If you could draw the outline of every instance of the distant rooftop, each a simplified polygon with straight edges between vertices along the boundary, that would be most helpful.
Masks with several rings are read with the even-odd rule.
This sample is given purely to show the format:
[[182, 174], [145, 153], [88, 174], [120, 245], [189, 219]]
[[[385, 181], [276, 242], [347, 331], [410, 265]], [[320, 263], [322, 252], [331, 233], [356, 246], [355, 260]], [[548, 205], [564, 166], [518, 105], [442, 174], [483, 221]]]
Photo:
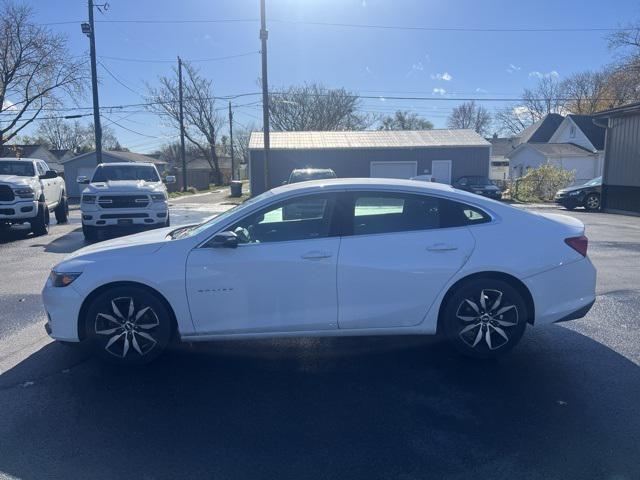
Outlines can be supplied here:
[[[459, 130], [440, 129], [436, 130], [404, 131], [312, 131], [270, 132], [270, 148], [283, 150], [304, 149], [339, 149], [362, 148], [408, 148], [431, 147], [457, 147], [490, 146], [489, 142], [472, 130]], [[263, 132], [252, 132], [249, 144], [249, 149], [263, 149]]]
[[529, 147], [534, 149], [546, 156], [584, 155], [586, 153], [594, 154], [594, 152], [572, 143], [527, 143], [525, 144], [520, 144], [517, 150], [521, 150], [522, 148]]

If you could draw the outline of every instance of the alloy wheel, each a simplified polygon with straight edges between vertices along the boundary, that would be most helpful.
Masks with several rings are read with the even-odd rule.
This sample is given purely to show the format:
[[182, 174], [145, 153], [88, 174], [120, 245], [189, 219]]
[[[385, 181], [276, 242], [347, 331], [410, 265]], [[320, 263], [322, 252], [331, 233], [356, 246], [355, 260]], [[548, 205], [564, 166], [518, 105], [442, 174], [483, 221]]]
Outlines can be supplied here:
[[133, 297], [120, 297], [110, 300], [110, 311], [97, 313], [95, 320], [95, 334], [107, 337], [104, 342], [104, 349], [110, 354], [123, 359], [128, 355], [134, 355], [145, 356], [157, 345], [158, 341], [153, 335], [154, 329], [160, 325], [158, 315], [150, 306], [136, 307]]
[[586, 203], [586, 205], [587, 209], [592, 210], [597, 210], [600, 206], [600, 200], [598, 196], [596, 195], [591, 195], [587, 198]]
[[505, 346], [510, 342], [512, 334], [519, 321], [518, 309], [516, 305], [508, 300], [501, 290], [489, 289], [483, 289], [478, 297], [466, 298], [460, 303], [456, 311], [456, 317], [460, 323], [459, 338], [469, 347], [473, 349], [482, 349], [487, 348], [492, 351]]

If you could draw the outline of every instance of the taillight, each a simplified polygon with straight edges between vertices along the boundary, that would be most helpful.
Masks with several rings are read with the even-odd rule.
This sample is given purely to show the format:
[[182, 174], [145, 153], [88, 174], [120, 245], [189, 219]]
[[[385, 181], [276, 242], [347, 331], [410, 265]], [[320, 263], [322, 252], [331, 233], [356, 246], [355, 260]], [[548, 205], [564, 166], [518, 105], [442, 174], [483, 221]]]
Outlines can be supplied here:
[[588, 238], [585, 236], [581, 236], [577, 237], [571, 237], [565, 239], [565, 243], [575, 250], [583, 256], [587, 256], [588, 242]]

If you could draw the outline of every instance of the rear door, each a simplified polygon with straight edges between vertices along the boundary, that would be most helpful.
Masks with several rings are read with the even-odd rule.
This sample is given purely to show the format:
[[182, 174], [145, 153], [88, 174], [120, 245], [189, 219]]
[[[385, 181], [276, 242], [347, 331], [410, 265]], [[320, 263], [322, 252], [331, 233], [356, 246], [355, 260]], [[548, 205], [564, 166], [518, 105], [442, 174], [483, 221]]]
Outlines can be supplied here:
[[410, 193], [396, 192], [363, 191], [349, 194], [344, 213], [345, 233], [341, 241], [337, 277], [339, 311], [338, 316], [339, 329], [402, 327], [417, 325], [421, 322], [435, 299], [449, 279], [464, 265], [474, 249], [474, 240], [468, 229], [463, 205], [441, 198]]

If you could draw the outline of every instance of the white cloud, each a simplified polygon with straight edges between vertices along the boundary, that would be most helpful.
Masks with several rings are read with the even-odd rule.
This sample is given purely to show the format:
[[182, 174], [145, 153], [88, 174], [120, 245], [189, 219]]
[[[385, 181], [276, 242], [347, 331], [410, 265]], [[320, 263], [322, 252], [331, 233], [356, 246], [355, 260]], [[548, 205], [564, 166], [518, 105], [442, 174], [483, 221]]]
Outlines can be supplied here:
[[490, 93], [487, 90], [479, 87], [475, 89], [475, 92], [480, 93], [485, 93], [483, 94]]
[[2, 110], [7, 111], [15, 111], [18, 109], [17, 108], [14, 103], [9, 100], [5, 100], [3, 103], [2, 108]]
[[545, 78], [557, 78], [559, 77], [559, 73], [557, 71], [553, 70], [549, 72], [547, 72], [533, 71], [529, 73], [529, 77], [532, 78], [536, 78], [540, 79]]
[[511, 74], [519, 71], [523, 68], [518, 66], [517, 66], [512, 63], [511, 63], [506, 70], [507, 72], [507, 73]]
[[446, 90], [442, 88], [433, 88], [433, 89], [432, 93], [435, 94], [444, 95], [446, 94]]
[[406, 75], [406, 77], [408, 77], [415, 73], [419, 73], [424, 71], [424, 67], [423, 62], [419, 61], [415, 63], [414, 63], [409, 70]]
[[450, 81], [453, 79], [452, 75], [447, 72], [443, 72], [443, 73], [430, 74], [431, 79], [436, 80]]

